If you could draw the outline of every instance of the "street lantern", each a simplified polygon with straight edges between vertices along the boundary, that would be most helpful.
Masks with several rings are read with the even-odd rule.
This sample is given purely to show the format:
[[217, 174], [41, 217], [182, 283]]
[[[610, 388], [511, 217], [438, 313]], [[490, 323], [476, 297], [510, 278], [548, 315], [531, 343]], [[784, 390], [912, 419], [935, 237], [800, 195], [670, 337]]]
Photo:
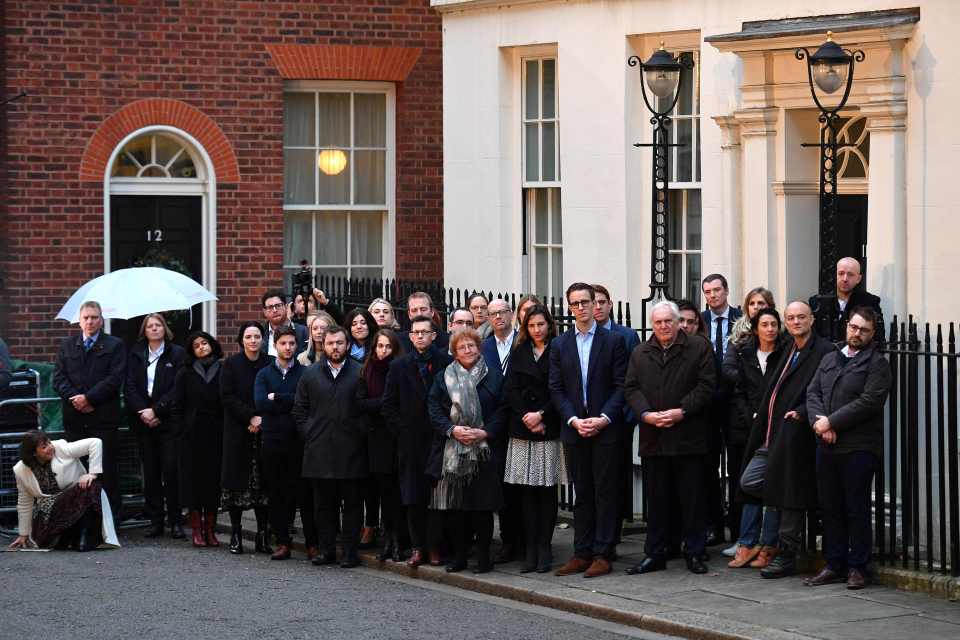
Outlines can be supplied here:
[[[669, 128], [672, 121], [670, 116], [678, 101], [682, 87], [682, 69], [692, 69], [693, 59], [676, 58], [666, 51], [662, 40], [659, 47], [645, 63], [637, 56], [629, 56], [628, 67], [639, 67], [644, 76], [644, 82], [640, 83], [644, 103], [652, 115], [650, 122], [653, 126], [652, 144], [636, 143], [635, 147], [651, 146], [653, 150], [652, 181], [651, 291], [649, 300], [667, 298], [669, 286], [668, 271], [667, 235], [669, 211], [668, 187], [669, 175], [669, 148], [680, 145], [670, 142]], [[653, 95], [652, 102], [647, 93], [647, 88]]]
[[[820, 150], [820, 244], [821, 252], [819, 285], [822, 294], [831, 293], [835, 288], [834, 265], [838, 259], [836, 237], [837, 208], [838, 134], [841, 125], [839, 113], [846, 104], [851, 90], [855, 63], [865, 60], [864, 51], [843, 49], [834, 41], [832, 32], [828, 31], [826, 40], [812, 55], [807, 48], [798, 48], [795, 52], [796, 59], [807, 61], [808, 82], [813, 99], [820, 113], [818, 120], [821, 125], [819, 146]], [[832, 107], [819, 97], [817, 89], [826, 95], [834, 94], [842, 88], [844, 93]]]

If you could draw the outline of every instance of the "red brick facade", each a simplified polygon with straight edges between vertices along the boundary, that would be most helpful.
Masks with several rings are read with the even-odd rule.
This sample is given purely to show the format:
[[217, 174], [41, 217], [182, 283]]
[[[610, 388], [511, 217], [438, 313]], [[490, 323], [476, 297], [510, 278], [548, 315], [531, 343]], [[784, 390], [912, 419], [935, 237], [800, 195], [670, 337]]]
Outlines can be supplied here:
[[227, 342], [241, 319], [260, 318], [259, 292], [280, 282], [283, 238], [283, 91], [285, 79], [389, 80], [396, 83], [396, 274], [403, 278], [442, 278], [442, 159], [441, 22], [426, 0], [333, 0], [326, 2], [243, 2], [204, 0], [121, 0], [79, 3], [17, 0], [5, 2], [3, 76], [6, 96], [24, 88], [30, 96], [11, 103], [6, 109], [5, 216], [1, 222], [7, 251], [0, 255], [3, 335], [16, 357], [49, 361], [68, 325], [52, 318], [75, 287], [104, 271], [104, 172], [112, 150], [125, 136], [145, 126], [167, 124], [191, 133], [210, 155], [217, 177], [217, 333]]

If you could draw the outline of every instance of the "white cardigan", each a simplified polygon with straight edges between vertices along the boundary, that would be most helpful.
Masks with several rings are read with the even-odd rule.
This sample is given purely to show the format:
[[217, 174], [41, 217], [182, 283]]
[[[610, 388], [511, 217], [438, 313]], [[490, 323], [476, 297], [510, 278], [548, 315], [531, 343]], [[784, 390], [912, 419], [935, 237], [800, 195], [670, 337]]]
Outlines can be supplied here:
[[[102, 441], [98, 438], [88, 438], [77, 441], [56, 440], [52, 442], [55, 452], [50, 464], [59, 486], [63, 490], [71, 488], [87, 471], [79, 459], [89, 455], [90, 473], [98, 475], [102, 474]], [[17, 506], [19, 531], [20, 536], [30, 536], [32, 530], [33, 508], [36, 499], [44, 495], [32, 470], [21, 460], [13, 466], [18, 492], [18, 502]]]

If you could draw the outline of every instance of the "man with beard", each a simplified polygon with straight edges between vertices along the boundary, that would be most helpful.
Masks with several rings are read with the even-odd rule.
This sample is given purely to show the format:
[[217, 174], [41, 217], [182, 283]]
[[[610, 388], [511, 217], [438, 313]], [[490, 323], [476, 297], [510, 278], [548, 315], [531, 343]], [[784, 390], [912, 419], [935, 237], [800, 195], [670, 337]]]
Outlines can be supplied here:
[[817, 458], [817, 487], [823, 525], [823, 554], [827, 564], [817, 575], [804, 581], [806, 586], [817, 586], [846, 580], [848, 589], [862, 589], [866, 584], [872, 547], [871, 526], [871, 490], [874, 474], [882, 458], [883, 434], [883, 407], [891, 385], [890, 365], [880, 352], [874, 340], [877, 329], [877, 316], [872, 308], [860, 307], [852, 311], [846, 326], [846, 344], [841, 351], [830, 354], [823, 359], [807, 391], [807, 417], [818, 439]]
[[348, 569], [359, 565], [358, 547], [362, 517], [362, 480], [368, 476], [367, 427], [357, 403], [357, 387], [362, 383], [361, 364], [348, 357], [347, 332], [343, 327], [335, 326], [327, 329], [323, 345], [324, 357], [304, 373], [297, 387], [292, 415], [303, 444], [303, 477], [312, 480], [317, 529], [321, 554], [312, 560], [315, 565], [335, 564], [337, 525], [340, 518], [340, 504], [342, 500], [343, 557], [340, 566]]

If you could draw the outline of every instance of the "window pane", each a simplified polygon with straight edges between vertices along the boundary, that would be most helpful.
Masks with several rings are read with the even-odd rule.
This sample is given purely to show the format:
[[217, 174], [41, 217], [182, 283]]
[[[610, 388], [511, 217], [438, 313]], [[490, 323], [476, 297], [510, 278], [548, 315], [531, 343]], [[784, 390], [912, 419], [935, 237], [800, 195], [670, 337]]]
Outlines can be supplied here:
[[699, 117], [694, 120], [693, 124], [695, 132], [695, 136], [694, 147], [696, 158], [694, 170], [695, 172], [694, 181], [701, 181], [701, 134]]
[[684, 254], [670, 254], [668, 257], [668, 274], [670, 295], [675, 299], [682, 299], [686, 297], [684, 288], [685, 282], [684, 275], [682, 269], [684, 258]]
[[701, 292], [700, 286], [701, 274], [701, 254], [689, 254], [686, 256], [687, 274], [687, 296], [699, 309], [701, 302], [700, 303]]
[[351, 252], [350, 257], [351, 264], [372, 265], [382, 265], [383, 214], [376, 212], [364, 213], [352, 213], [350, 221], [351, 226], [350, 233]]
[[315, 134], [315, 93], [285, 93], [284, 98], [284, 146], [312, 146], [316, 145]]
[[313, 204], [315, 196], [315, 164], [316, 152], [311, 150], [284, 150], [284, 204]]
[[316, 248], [317, 252], [315, 265], [347, 265], [347, 213], [318, 213], [316, 217]]
[[112, 172], [112, 176], [117, 177], [136, 177], [140, 168], [127, 154], [125, 150], [118, 154]]
[[386, 147], [386, 94], [372, 94], [356, 93], [354, 97], [355, 118], [354, 123], [355, 130], [354, 137], [354, 145], [358, 147]]
[[539, 146], [538, 142], [539, 134], [539, 125], [535, 123], [525, 125], [525, 148], [526, 168], [525, 173], [527, 181], [539, 181]]
[[554, 118], [556, 114], [555, 102], [556, 98], [556, 60], [542, 60], [543, 85], [542, 96], [542, 117], [545, 119]]
[[364, 278], [383, 279], [383, 271], [382, 267], [365, 267], [361, 268], [353, 267], [350, 271], [350, 278]]
[[172, 178], [197, 178], [196, 169], [192, 159], [185, 149], [168, 170]]
[[344, 267], [340, 268], [335, 268], [330, 267], [326, 268], [319, 268], [315, 270], [316, 275], [319, 276], [335, 277], [344, 278], [347, 276], [347, 268]]
[[535, 290], [538, 295], [543, 296], [547, 296], [550, 294], [549, 287], [548, 255], [548, 249], [538, 247], [535, 251]]
[[551, 293], [554, 295], [559, 295], [559, 292], [563, 291], [563, 274], [562, 251], [561, 249], [551, 249], [552, 265], [552, 288]]
[[697, 189], [692, 189], [687, 191], [687, 239], [686, 248], [692, 250], [700, 250], [702, 246], [701, 190]]
[[348, 147], [350, 143], [350, 93], [320, 93], [318, 97], [319, 117], [319, 146], [324, 147]]
[[539, 90], [539, 65], [537, 60], [530, 60], [525, 62], [526, 71], [525, 88], [525, 117], [528, 119], [537, 119], [539, 116], [538, 102]]
[[548, 123], [546, 122], [542, 124], [542, 151], [543, 157], [542, 161], [543, 173], [542, 181], [551, 181], [556, 180], [556, 157], [554, 123]]
[[548, 220], [547, 189], [534, 189], [535, 199], [535, 224], [534, 241], [538, 244], [547, 244], [549, 240], [548, 235]]
[[156, 136], [155, 141], [155, 162], [160, 165], [165, 167], [181, 148], [181, 145], [171, 139], [164, 136]]
[[552, 235], [551, 242], [554, 244], [562, 244], [562, 221], [561, 198], [561, 190], [558, 188], [552, 188], [550, 191], [552, 197], [551, 220], [551, 227]]
[[385, 204], [385, 165], [386, 151], [354, 151], [354, 175], [355, 185], [354, 204]]
[[313, 214], [287, 213], [284, 218], [284, 255], [283, 262], [287, 265], [298, 265], [301, 260], [305, 259], [312, 263], [313, 259], [312, 250], [312, 224]]
[[687, 182], [692, 181], [692, 120], [688, 119], [679, 119], [675, 121], [677, 141], [681, 146], [677, 147], [677, 165], [674, 174], [677, 181]]
[[[675, 112], [678, 115], [694, 115], [694, 96], [697, 89], [695, 82], [696, 78], [696, 66], [690, 68], [682, 67], [680, 75], [680, 92]], [[692, 62], [692, 54], [688, 53], [682, 53], [680, 59]]]
[[669, 190], [669, 213], [667, 233], [668, 247], [671, 250], [679, 250], [683, 249], [682, 225], [683, 213], [683, 191], [677, 190]]
[[319, 176], [318, 195], [318, 204], [350, 204], [351, 153], [345, 151], [347, 165], [337, 173], [331, 175], [321, 171], [317, 172]]
[[128, 143], [124, 150], [132, 156], [141, 167], [151, 163], [152, 152], [151, 151], [151, 136], [144, 135], [137, 138]]

